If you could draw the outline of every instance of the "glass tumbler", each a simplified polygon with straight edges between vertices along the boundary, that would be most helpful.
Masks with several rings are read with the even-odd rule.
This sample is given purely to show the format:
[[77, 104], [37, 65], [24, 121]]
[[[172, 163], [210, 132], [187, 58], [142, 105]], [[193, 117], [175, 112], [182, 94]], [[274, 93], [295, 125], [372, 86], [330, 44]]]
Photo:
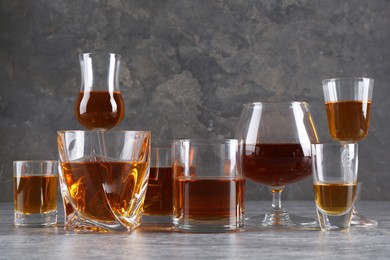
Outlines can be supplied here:
[[244, 203], [245, 181], [241, 173], [240, 167], [238, 163], [238, 141], [234, 139], [198, 140], [177, 140], [173, 142], [173, 151], [174, 189], [173, 225], [175, 230], [186, 232], [217, 232], [236, 231], [242, 229], [244, 225], [244, 215], [245, 207]]
[[25, 161], [13, 161], [14, 181], [14, 224], [17, 226], [32, 227], [53, 226], [57, 224], [57, 202], [58, 180], [58, 161], [52, 160], [29, 160]]
[[60, 160], [60, 182], [65, 214], [65, 229], [69, 231], [84, 232], [130, 232], [140, 225], [149, 172], [150, 150], [150, 132], [144, 131], [59, 131], [57, 137]]
[[152, 146], [151, 151], [151, 159], [150, 157], [151, 164], [148, 185], [144, 205], [144, 214], [142, 220], [142, 224], [159, 224], [171, 226], [172, 224], [173, 202], [173, 177], [171, 153], [171, 146]]

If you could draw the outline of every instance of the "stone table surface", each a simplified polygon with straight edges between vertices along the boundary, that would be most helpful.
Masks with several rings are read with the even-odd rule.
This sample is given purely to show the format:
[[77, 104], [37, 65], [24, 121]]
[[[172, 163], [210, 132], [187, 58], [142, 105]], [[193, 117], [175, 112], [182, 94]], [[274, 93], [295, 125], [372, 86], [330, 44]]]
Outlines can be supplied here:
[[[357, 205], [359, 212], [379, 221], [378, 227], [364, 228], [353, 227], [349, 232], [322, 232], [317, 228], [281, 228], [259, 227], [248, 225], [242, 232], [211, 234], [194, 234], [173, 232], [169, 229], [153, 228], [139, 228], [131, 234], [78, 234], [65, 232], [63, 228], [63, 215], [59, 216], [59, 226], [52, 228], [16, 228], [13, 224], [13, 203], [0, 203], [0, 259], [85, 259], [89, 258], [112, 259], [254, 259], [277, 258], [301, 259], [312, 258], [335, 259], [339, 257], [343, 259], [385, 259], [390, 257], [390, 201], [360, 201]], [[285, 201], [284, 206], [289, 212], [309, 217], [315, 217], [314, 203], [310, 201]], [[265, 211], [270, 206], [270, 201], [248, 201], [246, 207], [248, 216], [252, 216]]]

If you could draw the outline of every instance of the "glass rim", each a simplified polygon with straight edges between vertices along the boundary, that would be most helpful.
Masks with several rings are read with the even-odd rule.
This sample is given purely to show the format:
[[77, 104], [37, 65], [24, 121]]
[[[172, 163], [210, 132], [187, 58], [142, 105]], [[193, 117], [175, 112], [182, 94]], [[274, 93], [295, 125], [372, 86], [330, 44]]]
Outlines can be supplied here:
[[108, 133], [106, 134], [113, 133], [147, 133], [150, 135], [151, 135], [151, 131], [147, 130], [111, 130], [107, 131], [101, 130], [59, 130], [58, 129], [57, 134], [70, 133], [70, 132], [89, 133]]
[[23, 163], [59, 163], [59, 160], [50, 159], [46, 160], [32, 159], [28, 159], [30, 160], [14, 160], [13, 162], [14, 164]]
[[334, 78], [324, 79], [323, 78], [322, 83], [334, 82], [339, 81], [360, 81], [365, 80], [374, 81], [374, 79], [373, 78], [365, 77], [343, 77], [341, 78]]
[[310, 105], [305, 101], [256, 101], [258, 102], [254, 102], [244, 103], [244, 106], [249, 107], [255, 107], [261, 104], [297, 104]]
[[80, 53], [79, 55], [80, 59], [82, 57], [89, 56], [87, 57], [94, 56], [112, 56], [121, 58], [123, 56], [120, 54], [109, 52], [87, 52], [85, 53]]
[[173, 144], [187, 142], [195, 142], [201, 144], [220, 144], [234, 142], [239, 142], [238, 139], [232, 138], [217, 138], [213, 139], [201, 138], [196, 138], [190, 139], [192, 138], [189, 138], [185, 139], [179, 139], [173, 140]]
[[225, 180], [229, 180], [233, 179], [236, 180], [245, 179], [245, 177], [243, 176], [236, 176], [238, 175], [230, 176], [215, 175], [209, 176], [199, 176], [193, 175], [195, 176], [181, 176], [180, 179], [189, 180], [219, 180], [221, 179]]
[[[59, 175], [58, 168], [59, 164], [60, 166], [60, 161], [58, 160], [16, 160], [14, 161], [13, 162], [13, 177], [28, 176], [57, 176]], [[34, 169], [40, 169], [40, 171], [36, 172], [32, 172], [28, 171], [26, 172], [22, 172], [22, 167], [31, 167]], [[41, 171], [46, 167], [53, 167], [53, 171]]]
[[335, 147], [352, 146], [356, 146], [357, 148], [358, 144], [359, 143], [351, 143], [345, 144], [337, 142], [330, 142], [326, 143], [312, 143], [311, 146], [314, 147], [319, 147], [323, 146], [330, 147]]

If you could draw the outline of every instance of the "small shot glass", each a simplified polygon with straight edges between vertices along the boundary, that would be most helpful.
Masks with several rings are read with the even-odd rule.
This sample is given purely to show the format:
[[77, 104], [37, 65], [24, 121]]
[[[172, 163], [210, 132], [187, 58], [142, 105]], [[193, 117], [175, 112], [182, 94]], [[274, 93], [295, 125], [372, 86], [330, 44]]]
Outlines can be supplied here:
[[58, 161], [52, 160], [31, 160], [27, 161], [13, 161], [14, 185], [14, 223], [16, 226], [35, 227], [42, 227], [53, 226], [57, 224], [57, 205], [58, 173]]
[[312, 144], [313, 168], [313, 185], [318, 218], [319, 223], [322, 231], [348, 231], [350, 227], [352, 214], [356, 196], [358, 164], [358, 144], [347, 144], [332, 143], [328, 144]]
[[241, 230], [244, 226], [244, 214], [245, 208], [244, 203], [245, 181], [242, 175], [238, 162], [238, 141], [234, 139], [214, 139], [210, 140], [196, 139], [189, 139], [187, 140], [176, 140], [173, 144], [173, 169], [174, 175], [173, 198], [173, 226], [176, 231], [187, 232], [204, 232], [209, 233], [235, 231]]
[[173, 202], [173, 177], [171, 153], [171, 146], [151, 146], [150, 166], [150, 170], [148, 184], [143, 209], [142, 225], [154, 224], [172, 226]]

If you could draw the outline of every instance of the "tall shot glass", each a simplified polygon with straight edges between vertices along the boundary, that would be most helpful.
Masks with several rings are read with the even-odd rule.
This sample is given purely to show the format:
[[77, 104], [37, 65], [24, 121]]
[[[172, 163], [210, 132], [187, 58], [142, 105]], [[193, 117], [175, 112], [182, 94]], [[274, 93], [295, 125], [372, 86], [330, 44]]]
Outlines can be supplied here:
[[144, 131], [59, 131], [57, 137], [61, 168], [60, 175], [60, 182], [65, 214], [65, 227], [66, 231], [87, 232], [130, 232], [140, 225], [149, 172], [150, 137], [150, 132]]
[[[354, 204], [356, 196], [358, 164], [358, 144], [346, 144], [332, 143], [330, 144], [312, 144], [313, 168], [313, 185], [319, 223], [322, 231], [348, 231], [350, 227]], [[345, 150], [345, 145], [348, 145], [348, 150]]]

